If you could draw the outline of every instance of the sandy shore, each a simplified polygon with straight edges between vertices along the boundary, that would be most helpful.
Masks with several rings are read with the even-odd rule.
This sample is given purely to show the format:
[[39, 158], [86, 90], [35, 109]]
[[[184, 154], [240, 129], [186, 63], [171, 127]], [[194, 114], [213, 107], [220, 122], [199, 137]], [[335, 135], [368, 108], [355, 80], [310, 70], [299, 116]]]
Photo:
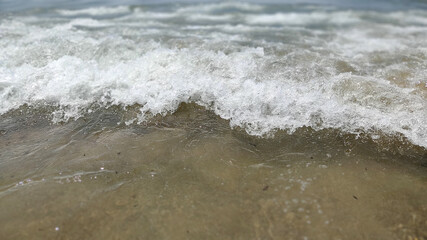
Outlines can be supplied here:
[[[184, 109], [149, 126], [117, 126], [108, 123], [106, 116], [59, 125], [20, 123], [20, 130], [4, 131], [0, 137], [0, 239], [7, 239], [275, 239], [427, 239], [427, 172], [421, 150], [401, 154], [378, 150], [378, 145], [361, 141], [346, 141], [346, 136], [309, 134], [279, 135], [272, 139], [262, 139], [249, 136], [238, 130], [231, 130], [226, 122], [206, 112]], [[2, 126], [8, 123], [11, 118], [2, 117]]]

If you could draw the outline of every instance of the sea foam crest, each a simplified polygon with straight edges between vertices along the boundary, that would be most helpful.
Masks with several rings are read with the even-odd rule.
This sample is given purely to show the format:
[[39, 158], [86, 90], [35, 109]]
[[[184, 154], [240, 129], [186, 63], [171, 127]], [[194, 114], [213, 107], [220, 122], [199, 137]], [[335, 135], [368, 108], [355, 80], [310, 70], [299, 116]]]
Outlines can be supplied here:
[[353, 76], [349, 74], [341, 74], [331, 78], [325, 78], [310, 82], [299, 82], [285, 77], [262, 80], [259, 75], [264, 73], [258, 69], [264, 59], [263, 50], [249, 48], [237, 53], [227, 54], [203, 50], [177, 49], [160, 48], [148, 52], [142, 56], [131, 61], [116, 64], [104, 69], [96, 61], [87, 61], [71, 56], [64, 56], [40, 68], [24, 65], [17, 68], [12, 72], [1, 71], [2, 79], [20, 80], [3, 83], [1, 110], [3, 113], [24, 103], [33, 104], [39, 102], [52, 103], [67, 106], [64, 117], [77, 117], [81, 110], [96, 102], [103, 104], [132, 105], [137, 103], [142, 105], [140, 122], [145, 120], [146, 114], [164, 114], [175, 111], [180, 103], [191, 101], [211, 109], [220, 116], [231, 121], [231, 125], [245, 127], [250, 134], [261, 135], [266, 134], [275, 129], [288, 129], [293, 130], [299, 127], [310, 126], [316, 129], [329, 128], [338, 128], [346, 131], [353, 132], [363, 129], [378, 129], [387, 132], [400, 132], [414, 142], [422, 146], [426, 146], [425, 111], [425, 100], [410, 94], [379, 79]]

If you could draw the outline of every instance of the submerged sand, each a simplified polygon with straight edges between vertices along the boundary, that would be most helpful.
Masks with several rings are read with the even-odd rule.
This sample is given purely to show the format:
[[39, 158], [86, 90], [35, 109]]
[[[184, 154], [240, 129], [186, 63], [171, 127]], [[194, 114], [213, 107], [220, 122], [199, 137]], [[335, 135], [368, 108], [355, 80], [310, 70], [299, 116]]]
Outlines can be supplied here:
[[[108, 122], [109, 114], [59, 125], [33, 123], [27, 119], [25, 123], [19, 122], [19, 117], [2, 117], [3, 131], [0, 137], [0, 239], [238, 239], [427, 239], [427, 174], [425, 149], [409, 149], [403, 144], [401, 151], [380, 149], [379, 145], [334, 132], [318, 133], [307, 130], [291, 134], [279, 133], [271, 139], [251, 137], [242, 131], [230, 129], [227, 122], [206, 111], [183, 109], [148, 125], [116, 125]], [[11, 120], [15, 120], [16, 129], [4, 127], [13, 125]]]

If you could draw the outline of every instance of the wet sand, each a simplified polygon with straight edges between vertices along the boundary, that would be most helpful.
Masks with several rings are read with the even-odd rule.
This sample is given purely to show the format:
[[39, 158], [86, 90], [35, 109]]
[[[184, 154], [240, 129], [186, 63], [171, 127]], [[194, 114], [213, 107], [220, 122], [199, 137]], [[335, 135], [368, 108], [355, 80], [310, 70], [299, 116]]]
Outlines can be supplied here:
[[382, 145], [369, 140], [355, 140], [354, 136], [340, 134], [335, 132], [321, 133], [305, 130], [293, 134], [279, 133], [273, 138], [252, 137], [238, 129], [231, 130], [227, 122], [210, 113], [193, 106], [183, 106], [177, 113], [157, 119], [150, 124], [125, 126], [115, 124], [116, 114], [104, 114], [63, 124], [51, 125], [47, 120], [33, 121], [21, 116], [2, 116], [0, 142], [0, 239], [305, 239], [427, 239], [427, 174], [425, 149], [403, 145], [385, 151]]

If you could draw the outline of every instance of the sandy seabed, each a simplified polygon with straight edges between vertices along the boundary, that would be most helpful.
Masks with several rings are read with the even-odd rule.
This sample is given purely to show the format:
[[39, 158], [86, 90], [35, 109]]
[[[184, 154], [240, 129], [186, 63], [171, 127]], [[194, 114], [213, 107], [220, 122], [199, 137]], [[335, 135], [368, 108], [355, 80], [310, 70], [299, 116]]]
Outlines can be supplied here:
[[151, 124], [126, 126], [113, 124], [116, 115], [105, 113], [65, 124], [55, 125], [21, 116], [3, 116], [0, 140], [0, 239], [264, 239], [427, 239], [427, 171], [424, 150], [416, 148], [399, 153], [379, 149], [379, 145], [367, 140], [351, 140], [352, 136], [334, 132], [322, 133], [305, 130], [292, 134], [278, 133], [276, 137], [267, 139], [252, 137], [239, 130], [229, 128], [228, 123], [211, 113], [190, 105], [182, 107], [178, 112], [156, 120]]

